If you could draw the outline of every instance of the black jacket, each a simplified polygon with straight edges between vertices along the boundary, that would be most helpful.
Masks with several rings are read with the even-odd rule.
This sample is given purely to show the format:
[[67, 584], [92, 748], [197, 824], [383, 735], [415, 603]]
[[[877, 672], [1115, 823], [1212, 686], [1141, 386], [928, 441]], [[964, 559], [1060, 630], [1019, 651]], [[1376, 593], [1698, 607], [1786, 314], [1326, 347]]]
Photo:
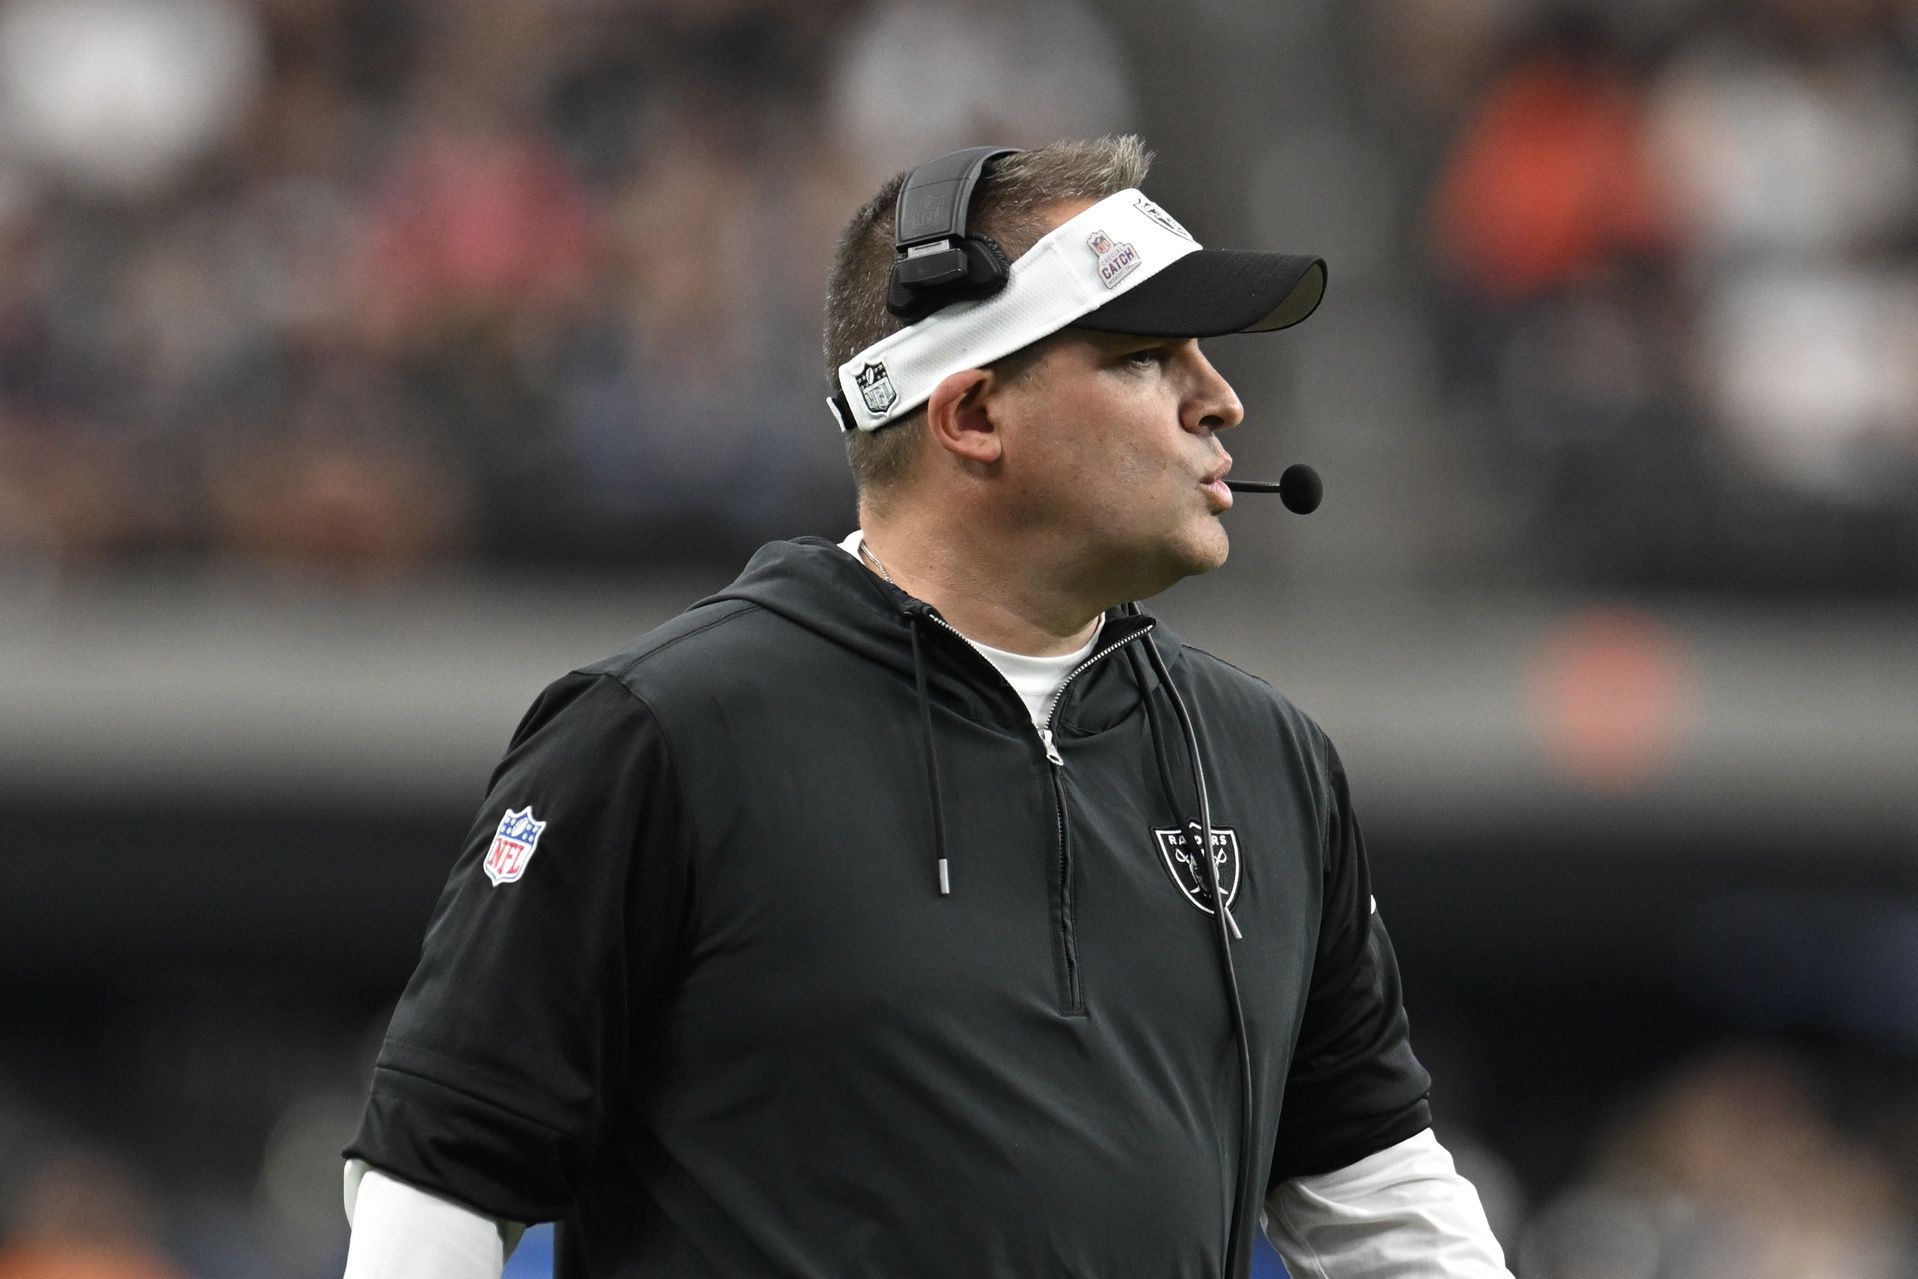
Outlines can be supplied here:
[[[1232, 945], [1254, 1061], [1256, 1158], [1273, 1180], [1342, 1166], [1426, 1128], [1428, 1078], [1410, 1051], [1393, 952], [1372, 907], [1365, 858], [1338, 759], [1321, 730], [1264, 682], [1180, 641], [1143, 613], [1109, 615], [1093, 659], [1068, 682], [1054, 717], [1057, 766], [1014, 691], [961, 637], [829, 542], [807, 539], [764, 547], [735, 583], [615, 656], [553, 683], [522, 721], [442, 897], [378, 1061], [363, 1126], [347, 1154], [507, 1220], [562, 1219], [559, 1276], [1217, 1277], [1224, 1265], [1240, 1127], [1239, 1068], [1205, 891], [1196, 888], [1185, 829], [1198, 815], [1185, 741], [1142, 646], [1155, 643], [1197, 723], [1229, 907], [1244, 936]], [[495, 884], [483, 869], [506, 813], [544, 822], [517, 879]]]

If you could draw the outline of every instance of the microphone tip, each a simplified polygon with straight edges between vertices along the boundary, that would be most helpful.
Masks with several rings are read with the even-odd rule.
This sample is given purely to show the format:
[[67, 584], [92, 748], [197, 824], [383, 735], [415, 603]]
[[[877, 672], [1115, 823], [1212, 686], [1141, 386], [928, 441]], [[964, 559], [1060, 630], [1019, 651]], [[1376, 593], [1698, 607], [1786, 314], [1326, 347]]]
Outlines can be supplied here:
[[1317, 509], [1323, 499], [1323, 483], [1316, 470], [1307, 465], [1300, 463], [1287, 467], [1280, 476], [1279, 491], [1282, 503], [1292, 512], [1302, 515], [1309, 514]]

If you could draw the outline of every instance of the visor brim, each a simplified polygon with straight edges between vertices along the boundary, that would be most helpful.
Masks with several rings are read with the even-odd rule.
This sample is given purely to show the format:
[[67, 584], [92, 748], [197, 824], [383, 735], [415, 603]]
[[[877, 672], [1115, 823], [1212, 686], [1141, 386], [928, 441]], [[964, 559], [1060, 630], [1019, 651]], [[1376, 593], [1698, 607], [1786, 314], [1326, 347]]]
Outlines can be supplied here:
[[1289, 327], [1309, 317], [1322, 300], [1328, 278], [1322, 257], [1237, 250], [1201, 249], [1177, 260], [1121, 296], [1072, 322], [1074, 326], [1098, 331], [1172, 337], [1207, 337], [1239, 332], [1265, 332]]

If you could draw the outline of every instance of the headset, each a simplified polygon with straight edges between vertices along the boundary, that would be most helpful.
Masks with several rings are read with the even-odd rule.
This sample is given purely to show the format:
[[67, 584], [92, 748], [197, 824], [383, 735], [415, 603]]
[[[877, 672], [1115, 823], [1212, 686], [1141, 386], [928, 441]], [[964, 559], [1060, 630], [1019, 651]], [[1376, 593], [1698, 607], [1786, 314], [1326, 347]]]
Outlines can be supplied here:
[[988, 236], [967, 233], [966, 226], [971, 195], [987, 164], [1000, 157], [1018, 153], [1018, 148], [985, 146], [961, 149], [917, 166], [902, 183], [894, 215], [894, 242], [897, 256], [888, 275], [887, 310], [911, 324], [955, 302], [985, 298], [1001, 291], [1009, 280], [1010, 260], [1002, 248]]

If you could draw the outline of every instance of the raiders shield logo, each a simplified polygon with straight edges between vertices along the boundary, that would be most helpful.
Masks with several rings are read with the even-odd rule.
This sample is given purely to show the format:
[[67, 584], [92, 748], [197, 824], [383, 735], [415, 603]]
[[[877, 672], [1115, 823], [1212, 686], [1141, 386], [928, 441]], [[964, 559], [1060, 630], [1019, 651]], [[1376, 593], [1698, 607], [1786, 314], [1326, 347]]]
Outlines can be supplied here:
[[[1175, 883], [1191, 903], [1210, 915], [1212, 911], [1209, 878], [1197, 852], [1203, 836], [1196, 826], [1185, 829], [1154, 829], [1154, 834], [1163, 864]], [[1217, 867], [1218, 880], [1228, 908], [1234, 903], [1239, 882], [1241, 862], [1236, 833], [1233, 829], [1214, 826], [1212, 830], [1212, 854]]]
[[1193, 240], [1192, 236], [1180, 223], [1161, 207], [1142, 194], [1134, 200], [1134, 206], [1145, 216], [1167, 230], [1188, 240]]
[[855, 380], [867, 409], [874, 414], [885, 414], [897, 401], [897, 393], [882, 362], [869, 362], [855, 374]]

